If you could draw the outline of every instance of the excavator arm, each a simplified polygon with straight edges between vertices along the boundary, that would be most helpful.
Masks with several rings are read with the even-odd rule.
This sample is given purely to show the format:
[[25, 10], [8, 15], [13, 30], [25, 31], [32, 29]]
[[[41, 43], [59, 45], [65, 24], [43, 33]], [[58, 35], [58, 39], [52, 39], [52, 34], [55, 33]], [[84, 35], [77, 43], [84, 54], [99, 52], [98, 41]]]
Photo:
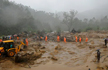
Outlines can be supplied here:
[[16, 54], [20, 51], [22, 45], [26, 45], [22, 42], [21, 43], [18, 47], [19, 48], [12, 48], [7, 51], [8, 53], [10, 50], [14, 50]]
[[22, 42], [21, 43], [18, 47], [17, 52], [21, 51], [20, 50], [22, 45], [27, 45]]

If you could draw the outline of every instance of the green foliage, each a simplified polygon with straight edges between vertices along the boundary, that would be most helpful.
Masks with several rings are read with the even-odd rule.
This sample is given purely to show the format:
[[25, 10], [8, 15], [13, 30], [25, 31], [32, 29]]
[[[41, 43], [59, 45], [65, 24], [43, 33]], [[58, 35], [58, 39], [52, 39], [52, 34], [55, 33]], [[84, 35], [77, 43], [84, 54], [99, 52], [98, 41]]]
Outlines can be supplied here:
[[[36, 32], [36, 31], [45, 29], [47, 31], [51, 31], [51, 28], [49, 24], [45, 24], [47, 23], [44, 21], [48, 21], [49, 22], [51, 18], [51, 22], [53, 18], [54, 19], [56, 19], [52, 16], [54, 15], [50, 13], [46, 13], [42, 11], [35, 11], [29, 7], [21, 5], [22, 4], [17, 4], [13, 2], [11, 2], [7, 0], [0, 0], [0, 30], [1, 28], [0, 33], [0, 35], [5, 35], [19, 33], [25, 31], [29, 31]], [[43, 21], [45, 22], [42, 22]]]
[[62, 32], [60, 31], [66, 30], [71, 31], [73, 28], [78, 31], [82, 31], [95, 30], [108, 30], [108, 20], [107, 16], [103, 17], [101, 20], [97, 20], [94, 16], [92, 19], [88, 19], [86, 18], [83, 20], [81, 20], [76, 17], [75, 17], [78, 12], [73, 10], [69, 12], [65, 12], [61, 14], [62, 13], [57, 14], [56, 12], [56, 14], [42, 11], [34, 11], [36, 10], [29, 8], [31, 7], [24, 6], [20, 4], [17, 4], [13, 2], [11, 2], [7, 0], [0, 0], [0, 36], [5, 35], [13, 34], [18, 33], [25, 31], [29, 32], [30, 31], [38, 33], [39, 30], [41, 32], [43, 29], [44, 31], [45, 32], [50, 32], [54, 30], [58, 31], [56, 32]]

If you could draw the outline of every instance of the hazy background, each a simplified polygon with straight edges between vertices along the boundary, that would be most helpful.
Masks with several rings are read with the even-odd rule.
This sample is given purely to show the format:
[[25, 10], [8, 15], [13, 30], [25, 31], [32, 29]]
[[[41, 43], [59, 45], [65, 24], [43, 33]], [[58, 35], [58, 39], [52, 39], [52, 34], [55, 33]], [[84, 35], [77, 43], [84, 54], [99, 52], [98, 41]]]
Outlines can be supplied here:
[[101, 8], [102, 6], [106, 6], [107, 5], [108, 7], [108, 0], [31, 0], [33, 1], [29, 0], [11, 0], [9, 1], [13, 1], [19, 4], [23, 4], [24, 5], [29, 6], [34, 9], [37, 10], [39, 10], [49, 12], [53, 12], [68, 11], [73, 10], [73, 9], [78, 11], [79, 12], [83, 12], [89, 10], [96, 9], [97, 8]]
[[70, 31], [74, 28], [76, 30], [80, 31], [97, 30], [107, 30], [108, 28], [108, 17], [107, 19], [108, 13], [108, 0], [0, 0], [0, 26], [1, 30], [0, 31], [0, 35], [4, 35], [11, 34], [19, 33], [25, 31], [30, 31], [35, 32], [42, 31], [46, 32], [57, 31], [59, 32], [64, 31]]

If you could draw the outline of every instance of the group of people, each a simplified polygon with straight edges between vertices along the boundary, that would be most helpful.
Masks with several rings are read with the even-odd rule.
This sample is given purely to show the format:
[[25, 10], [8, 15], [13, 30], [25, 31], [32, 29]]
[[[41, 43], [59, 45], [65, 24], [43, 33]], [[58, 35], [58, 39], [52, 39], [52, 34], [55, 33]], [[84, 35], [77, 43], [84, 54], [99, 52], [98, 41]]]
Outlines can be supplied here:
[[[75, 36], [75, 42], [78, 42], [78, 40], [81, 44], [82, 38], [81, 37], [77, 38], [79, 37]], [[86, 36], [85, 42], [88, 42], [88, 38]]]
[[[36, 39], [42, 41], [43, 40], [48, 41], [49, 36], [41, 37], [43, 36], [37, 36], [32, 39], [35, 40]], [[82, 38], [80, 37], [75, 36], [75, 42], [80, 42], [81, 43], [82, 42]], [[58, 34], [57, 38], [57, 42], [60, 42], [60, 36]], [[66, 44], [67, 40], [65, 36], [64, 39], [63, 39]], [[86, 36], [85, 41], [86, 42], [88, 42], [88, 38]]]

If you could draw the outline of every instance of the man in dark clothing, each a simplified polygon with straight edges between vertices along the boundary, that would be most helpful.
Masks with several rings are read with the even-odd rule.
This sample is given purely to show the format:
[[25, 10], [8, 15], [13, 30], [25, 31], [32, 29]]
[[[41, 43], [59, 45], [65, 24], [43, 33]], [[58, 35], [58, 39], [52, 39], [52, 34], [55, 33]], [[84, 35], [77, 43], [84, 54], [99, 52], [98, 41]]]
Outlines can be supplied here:
[[[24, 37], [23, 39], [23, 43], [26, 44], [26, 41]], [[25, 48], [27, 48], [25, 44], [24, 47]]]
[[105, 41], [105, 45], [107, 48], [107, 43], [108, 39], [103, 40]]
[[99, 63], [100, 61], [100, 55], [101, 53], [98, 48], [97, 53], [97, 59]]

